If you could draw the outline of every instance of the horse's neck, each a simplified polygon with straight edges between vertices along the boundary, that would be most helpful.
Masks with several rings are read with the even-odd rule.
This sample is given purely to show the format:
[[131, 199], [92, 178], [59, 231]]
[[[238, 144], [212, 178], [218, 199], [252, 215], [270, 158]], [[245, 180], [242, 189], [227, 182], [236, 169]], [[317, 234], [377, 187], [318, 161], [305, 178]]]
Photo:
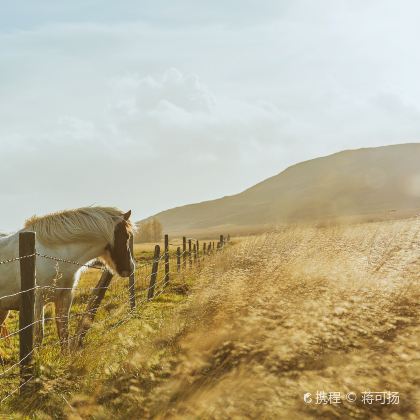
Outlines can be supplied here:
[[[36, 250], [39, 254], [57, 258], [57, 262], [46, 259], [41, 256], [37, 258], [37, 283], [40, 285], [49, 285], [53, 283], [60, 287], [72, 288], [76, 286], [79, 279], [80, 269], [82, 265], [102, 255], [106, 244], [93, 243], [76, 243], [49, 245], [44, 245], [38, 241], [36, 245]], [[60, 275], [57, 279], [57, 267]]]
[[85, 264], [90, 261], [100, 256], [104, 253], [105, 244], [96, 242], [89, 243], [71, 243], [63, 245], [58, 245], [45, 247], [45, 252], [51, 256], [75, 262], [79, 264]]

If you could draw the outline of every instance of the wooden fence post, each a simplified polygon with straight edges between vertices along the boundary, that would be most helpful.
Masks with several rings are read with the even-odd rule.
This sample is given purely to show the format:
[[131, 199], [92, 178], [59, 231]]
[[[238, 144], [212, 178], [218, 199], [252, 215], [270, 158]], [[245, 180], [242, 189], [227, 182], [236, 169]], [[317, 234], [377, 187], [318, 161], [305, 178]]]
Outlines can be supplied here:
[[189, 265], [191, 268], [192, 264], [192, 241], [190, 238], [188, 241], [188, 253]]
[[195, 243], [193, 246], [193, 253], [194, 263], [198, 262], [197, 261], [197, 248]]
[[199, 260], [199, 254], [200, 256], [199, 249], [200, 249], [199, 246], [199, 242], [200, 241], [196, 240], [196, 247], [197, 257]]
[[85, 336], [92, 325], [96, 314], [99, 307], [103, 299], [113, 277], [113, 274], [107, 270], [103, 272], [101, 277], [95, 288], [93, 289], [92, 294], [88, 302], [85, 313], [79, 322], [77, 329], [77, 342], [74, 343], [76, 347], [81, 347]]
[[148, 293], [148, 299], [150, 300], [154, 297], [154, 293], [158, 271], [160, 254], [160, 247], [161, 246], [157, 245], [155, 247], [153, 264], [149, 288]]
[[165, 239], [164, 243], [165, 249], [165, 272], [164, 285], [168, 284], [170, 280], [170, 276], [169, 271], [170, 271], [169, 260], [169, 238], [167, 234], [165, 234]]
[[33, 256], [20, 259], [21, 289], [20, 303], [19, 324], [20, 356], [20, 380], [22, 385], [34, 375], [33, 363], [34, 335], [35, 301], [35, 279], [36, 273], [35, 269], [36, 265], [35, 247], [36, 237], [35, 232], [21, 232], [19, 235], [19, 257]]
[[206, 250], [207, 252], [206, 247], [206, 243], [204, 243], [203, 246], [203, 259], [206, 255]]
[[184, 235], [183, 240], [183, 269], [186, 269], [186, 262], [187, 258], [186, 249], [186, 238]]
[[222, 235], [220, 235], [220, 247], [223, 248], [224, 244], [224, 236]]
[[[130, 309], [132, 310], [134, 309], [136, 305], [135, 300], [135, 270], [130, 274], [129, 279], [129, 297]], [[129, 241], [130, 254], [134, 261], [134, 239], [133, 235], [131, 235]]]
[[177, 272], [180, 272], [181, 268], [181, 248], [179, 247], [177, 247], [177, 254], [176, 252], [177, 258]]

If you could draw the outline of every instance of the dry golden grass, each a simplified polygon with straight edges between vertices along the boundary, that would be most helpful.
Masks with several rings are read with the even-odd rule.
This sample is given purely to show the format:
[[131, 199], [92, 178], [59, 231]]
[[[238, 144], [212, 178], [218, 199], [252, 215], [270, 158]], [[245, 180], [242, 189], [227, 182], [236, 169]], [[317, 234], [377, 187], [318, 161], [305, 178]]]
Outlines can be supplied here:
[[[61, 402], [61, 415], [73, 418], [189, 418], [340, 419], [344, 418], [413, 419], [420, 418], [419, 403], [420, 364], [418, 347], [420, 335], [418, 320], [420, 253], [419, 246], [420, 218], [410, 220], [317, 228], [290, 228], [266, 235], [246, 239], [214, 258], [208, 259], [205, 267], [173, 282], [167, 296], [147, 306], [130, 322], [89, 342], [73, 366], [73, 390], [67, 394], [67, 403]], [[335, 405], [304, 404], [303, 393], [321, 391], [342, 393], [372, 391], [395, 391], [400, 393], [400, 405], [365, 405], [360, 401]], [[48, 418], [52, 412], [38, 406], [37, 416]]]
[[[321, 416], [328, 418], [365, 417], [390, 418], [418, 418], [419, 339], [418, 308], [419, 286], [418, 239], [420, 220], [367, 224], [347, 227], [292, 229], [247, 240], [216, 259], [202, 271], [187, 305], [161, 327], [154, 340], [135, 345], [129, 361], [114, 378], [96, 389], [96, 401], [106, 413], [124, 412], [128, 416], [210, 418], [312, 418]], [[344, 403], [339, 406], [304, 405], [303, 398], [305, 391], [315, 394], [317, 390], [351, 392], [396, 390], [401, 395], [400, 405], [367, 405], [359, 403]], [[131, 388], [121, 387], [121, 383], [130, 383]]]

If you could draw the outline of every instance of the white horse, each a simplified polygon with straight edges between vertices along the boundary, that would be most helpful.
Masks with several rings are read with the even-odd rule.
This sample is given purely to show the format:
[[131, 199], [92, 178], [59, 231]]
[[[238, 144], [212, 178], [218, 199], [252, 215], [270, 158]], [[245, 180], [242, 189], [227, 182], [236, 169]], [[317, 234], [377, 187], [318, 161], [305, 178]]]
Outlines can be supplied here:
[[[129, 249], [129, 238], [132, 233], [132, 225], [129, 219], [131, 211], [124, 213], [116, 208], [102, 207], [86, 207], [47, 215], [42, 217], [33, 217], [26, 221], [24, 228], [15, 234], [0, 238], [0, 261], [11, 259], [19, 255], [19, 233], [23, 231], [36, 231], [36, 252], [85, 265], [98, 257], [111, 271], [116, 271], [121, 277], [127, 277], [135, 270], [134, 262]], [[39, 288], [35, 296], [35, 337], [37, 345], [42, 341], [43, 335], [44, 305], [50, 301], [54, 301], [58, 334], [64, 350], [68, 345], [68, 319], [73, 296], [73, 290], [77, 284], [83, 267], [72, 264], [47, 259], [37, 256], [36, 261], [36, 283]], [[16, 262], [0, 265], [0, 326], [6, 320], [9, 310], [20, 310], [20, 262]], [[57, 276], [57, 264], [59, 264], [59, 276]]]

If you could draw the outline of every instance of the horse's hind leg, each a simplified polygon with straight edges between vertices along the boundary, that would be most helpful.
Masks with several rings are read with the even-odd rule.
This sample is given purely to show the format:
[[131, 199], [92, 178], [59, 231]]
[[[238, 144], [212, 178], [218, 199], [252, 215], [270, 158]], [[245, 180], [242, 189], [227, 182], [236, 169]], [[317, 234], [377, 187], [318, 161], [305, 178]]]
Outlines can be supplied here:
[[9, 312], [9, 310], [4, 310], [0, 309], [0, 337], [2, 337], [3, 338], [8, 336], [9, 335], [8, 330], [6, 326], [5, 322], [8, 316]]
[[56, 323], [62, 351], [67, 351], [69, 347], [69, 329], [68, 331], [69, 321], [70, 309], [72, 302], [72, 298], [73, 298], [71, 290], [66, 290], [56, 294], [55, 298], [56, 318]]

